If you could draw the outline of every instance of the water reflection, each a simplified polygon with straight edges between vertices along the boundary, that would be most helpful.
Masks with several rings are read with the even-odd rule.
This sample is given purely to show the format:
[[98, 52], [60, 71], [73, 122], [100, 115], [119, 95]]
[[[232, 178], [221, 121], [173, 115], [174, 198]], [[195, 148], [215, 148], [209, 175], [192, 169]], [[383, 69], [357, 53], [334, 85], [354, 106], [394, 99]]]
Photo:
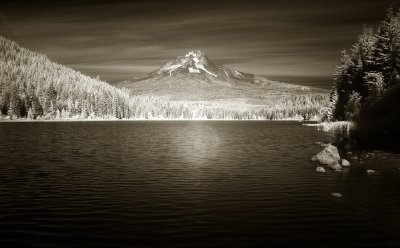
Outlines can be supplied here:
[[[400, 170], [399, 159], [389, 158], [383, 165], [369, 163], [352, 165], [349, 169], [339, 173], [329, 170], [324, 174], [315, 173], [315, 165], [309, 159], [321, 149], [313, 142], [334, 140], [331, 135], [294, 122], [140, 122], [0, 123], [0, 246], [101, 247], [174, 247], [264, 247], [268, 245], [283, 246], [295, 243], [322, 246], [349, 246], [399, 245]], [[378, 172], [374, 175], [365, 174], [366, 164]], [[331, 197], [331, 192], [339, 192], [344, 196], [339, 199]]]
[[218, 157], [221, 152], [220, 147], [223, 143], [220, 138], [218, 131], [217, 132], [213, 126], [208, 126], [195, 122], [194, 122], [175, 130], [169, 137], [168, 141], [170, 145], [170, 154], [175, 154], [179, 156], [178, 160], [183, 163], [191, 167], [202, 166], [207, 166]]

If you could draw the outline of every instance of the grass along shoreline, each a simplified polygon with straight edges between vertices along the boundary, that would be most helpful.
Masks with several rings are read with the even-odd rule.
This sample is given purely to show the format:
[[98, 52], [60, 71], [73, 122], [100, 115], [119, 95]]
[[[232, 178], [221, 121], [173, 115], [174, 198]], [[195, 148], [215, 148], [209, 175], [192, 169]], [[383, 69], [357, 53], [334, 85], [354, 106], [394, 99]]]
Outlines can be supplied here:
[[355, 129], [355, 123], [350, 121], [335, 121], [331, 122], [323, 122], [312, 124], [307, 123], [302, 125], [318, 127], [317, 128], [320, 130], [327, 132], [342, 132], [349, 133], [354, 127]]

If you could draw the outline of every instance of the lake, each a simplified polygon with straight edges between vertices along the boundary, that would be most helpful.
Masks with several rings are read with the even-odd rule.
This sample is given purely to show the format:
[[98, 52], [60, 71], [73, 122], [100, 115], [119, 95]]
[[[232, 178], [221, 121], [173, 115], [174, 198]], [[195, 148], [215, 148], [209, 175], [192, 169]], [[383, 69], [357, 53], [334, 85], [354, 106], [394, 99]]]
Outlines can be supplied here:
[[[400, 160], [397, 155], [387, 155], [384, 159], [354, 163], [349, 169], [338, 172], [328, 170], [325, 174], [315, 172], [316, 164], [309, 159], [322, 149], [313, 142], [333, 140], [333, 136], [298, 122], [264, 121], [101, 121], [97, 122], [0, 122], [0, 247], [249, 247], [284, 246], [293, 244], [326, 247], [378, 247], [387, 246], [400, 247]], [[331, 192], [340, 192], [344, 197], [336, 198], [331, 196]], [[376, 173], [368, 176], [366, 168], [375, 169]]]
[[271, 75], [266, 75], [265, 77], [270, 80], [275, 80], [280, 82], [289, 83], [306, 86], [311, 87], [315, 87], [330, 90], [332, 90], [333, 84], [334, 86], [334, 81], [333, 76], [291, 76], [285, 75], [287, 76]]

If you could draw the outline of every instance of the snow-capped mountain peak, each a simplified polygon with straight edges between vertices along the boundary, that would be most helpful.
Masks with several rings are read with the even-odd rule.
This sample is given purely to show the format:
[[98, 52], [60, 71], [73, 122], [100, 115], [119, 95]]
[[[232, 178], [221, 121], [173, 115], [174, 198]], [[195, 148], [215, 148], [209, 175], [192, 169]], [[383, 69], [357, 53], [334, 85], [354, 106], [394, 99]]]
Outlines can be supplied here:
[[194, 50], [187, 52], [185, 55], [185, 57], [192, 57], [198, 60], [199, 60], [206, 55], [201, 51], [199, 50]]
[[179, 72], [191, 74], [200, 74], [204, 72], [209, 75], [215, 77], [219, 77], [210, 70], [211, 64], [207, 58], [204, 53], [199, 50], [192, 50], [187, 53], [183, 56], [179, 57], [175, 60], [167, 63], [157, 71], [159, 74], [163, 74], [168, 73], [171, 77], [174, 73]]
[[202, 82], [209, 84], [217, 83], [227, 85], [233, 85], [237, 83], [254, 83], [256, 79], [254, 75], [237, 71], [229, 68], [225, 66], [216, 64], [206, 56], [206, 54], [199, 50], [189, 50], [186, 54], [168, 62], [157, 70], [152, 72], [143, 78], [134, 79], [134, 81], [152, 80], [157, 81], [191, 82], [190, 81]]

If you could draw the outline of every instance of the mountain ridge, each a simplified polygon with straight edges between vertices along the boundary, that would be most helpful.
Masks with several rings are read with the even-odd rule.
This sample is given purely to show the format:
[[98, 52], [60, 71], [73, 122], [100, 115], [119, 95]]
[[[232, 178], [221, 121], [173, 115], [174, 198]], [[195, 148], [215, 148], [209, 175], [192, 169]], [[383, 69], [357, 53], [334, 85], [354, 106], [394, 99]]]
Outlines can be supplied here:
[[223, 65], [219, 65], [215, 63], [199, 50], [191, 50], [184, 55], [176, 58], [166, 63], [157, 69], [142, 77], [129, 79], [115, 84], [117, 87], [129, 89], [136, 94], [161, 96], [176, 100], [209, 100], [225, 98], [256, 98], [265, 93], [267, 94], [292, 91], [296, 91], [300, 93], [311, 92], [323, 92], [323, 90], [313, 89], [309, 87], [284, 83], [270, 80], [263, 77], [235, 70]]
[[185, 73], [189, 75], [205, 75], [212, 78], [216, 79], [223, 80], [231, 79], [241, 81], [249, 81], [254, 80], [255, 76], [251, 74], [247, 73], [240, 72], [221, 65], [217, 65], [206, 56], [202, 51], [198, 50], [192, 50], [188, 52], [183, 56], [180, 56], [172, 62], [168, 62], [163, 66], [159, 69], [154, 72], [160, 74], [169, 74], [170, 77], [175, 73]]
[[164, 64], [164, 65], [142, 77], [132, 78], [123, 82], [129, 81], [134, 82], [150, 78], [150, 77], [165, 76], [171, 77], [174, 76], [180, 76], [184, 75], [198, 78], [204, 80], [233, 81], [243, 81], [253, 82], [256, 80], [256, 76], [250, 73], [246, 73], [231, 69], [225, 66], [216, 64], [205, 55], [206, 54], [199, 50], [190, 50], [184, 55], [176, 58]]

